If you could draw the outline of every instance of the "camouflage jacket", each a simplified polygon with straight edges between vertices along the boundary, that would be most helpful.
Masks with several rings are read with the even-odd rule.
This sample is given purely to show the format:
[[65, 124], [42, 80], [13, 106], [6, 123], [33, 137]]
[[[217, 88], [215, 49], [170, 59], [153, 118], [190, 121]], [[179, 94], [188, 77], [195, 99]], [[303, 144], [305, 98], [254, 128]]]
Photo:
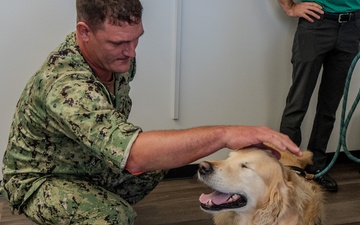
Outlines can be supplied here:
[[90, 177], [110, 168], [115, 173], [120, 174], [123, 170], [132, 144], [142, 129], [127, 122], [132, 103], [129, 94], [130, 88], [129, 83], [135, 75], [135, 59], [128, 73], [115, 74], [115, 95], [111, 94], [95, 75], [82, 56], [75, 38], [75, 33], [70, 33], [61, 45], [50, 54], [43, 65], [28, 82], [17, 105], [10, 132], [8, 145], [3, 160], [3, 183], [4, 193], [14, 208], [18, 208], [46, 179], [52, 176], [63, 176]]

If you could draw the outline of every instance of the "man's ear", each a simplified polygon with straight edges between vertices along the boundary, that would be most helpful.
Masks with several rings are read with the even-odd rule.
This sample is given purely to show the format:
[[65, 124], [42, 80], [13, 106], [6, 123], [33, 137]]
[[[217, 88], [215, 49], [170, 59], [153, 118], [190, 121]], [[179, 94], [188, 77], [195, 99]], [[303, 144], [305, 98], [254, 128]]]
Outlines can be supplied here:
[[91, 31], [89, 27], [86, 23], [82, 22], [78, 22], [80, 23], [77, 23], [76, 27], [77, 33], [78, 38], [82, 40], [83, 42], [87, 42], [89, 39], [89, 35]]

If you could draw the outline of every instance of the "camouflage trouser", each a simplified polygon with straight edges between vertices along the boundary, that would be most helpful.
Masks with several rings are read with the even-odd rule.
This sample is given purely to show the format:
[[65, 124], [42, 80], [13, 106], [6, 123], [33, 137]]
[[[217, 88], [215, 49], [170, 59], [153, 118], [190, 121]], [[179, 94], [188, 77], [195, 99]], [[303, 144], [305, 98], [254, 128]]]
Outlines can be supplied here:
[[158, 183], [164, 177], [164, 172], [152, 172], [134, 176], [127, 174], [118, 175], [112, 174], [106, 177], [100, 176], [95, 178], [84, 180], [54, 177], [47, 180], [31, 197], [26, 203], [22, 210], [27, 217], [38, 224], [54, 224], [58, 225], [63, 224], [116, 225], [124, 225], [133, 224], [136, 217], [136, 213], [130, 205], [139, 201], [149, 193]]

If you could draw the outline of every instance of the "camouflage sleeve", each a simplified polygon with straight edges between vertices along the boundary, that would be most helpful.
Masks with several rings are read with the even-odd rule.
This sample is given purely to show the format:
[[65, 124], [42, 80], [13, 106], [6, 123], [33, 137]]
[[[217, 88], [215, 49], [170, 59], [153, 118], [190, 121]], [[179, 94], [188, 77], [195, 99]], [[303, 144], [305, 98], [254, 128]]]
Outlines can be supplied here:
[[50, 90], [46, 99], [46, 106], [49, 116], [55, 121], [60, 131], [69, 138], [75, 141], [84, 149], [88, 150], [97, 157], [104, 160], [109, 167], [116, 171], [123, 170], [132, 145], [141, 129], [126, 121], [126, 117], [111, 104], [110, 96], [105, 87], [101, 82], [94, 80], [74, 78], [68, 79], [59, 79]]

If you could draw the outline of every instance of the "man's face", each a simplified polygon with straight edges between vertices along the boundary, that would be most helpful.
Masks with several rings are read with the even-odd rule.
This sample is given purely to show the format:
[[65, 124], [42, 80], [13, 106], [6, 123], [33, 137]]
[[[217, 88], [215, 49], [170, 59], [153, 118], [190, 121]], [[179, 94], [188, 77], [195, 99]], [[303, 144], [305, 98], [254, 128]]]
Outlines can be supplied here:
[[113, 25], [105, 21], [103, 29], [99, 29], [95, 32], [90, 32], [88, 42], [86, 43], [87, 55], [87, 59], [89, 64], [94, 67], [98, 70], [105, 72], [127, 72], [130, 66], [130, 62], [131, 58], [135, 58], [136, 54], [135, 50], [138, 44], [139, 38], [144, 32], [142, 22], [138, 24], [130, 25], [127, 23], [122, 24], [122, 26], [117, 25]]

